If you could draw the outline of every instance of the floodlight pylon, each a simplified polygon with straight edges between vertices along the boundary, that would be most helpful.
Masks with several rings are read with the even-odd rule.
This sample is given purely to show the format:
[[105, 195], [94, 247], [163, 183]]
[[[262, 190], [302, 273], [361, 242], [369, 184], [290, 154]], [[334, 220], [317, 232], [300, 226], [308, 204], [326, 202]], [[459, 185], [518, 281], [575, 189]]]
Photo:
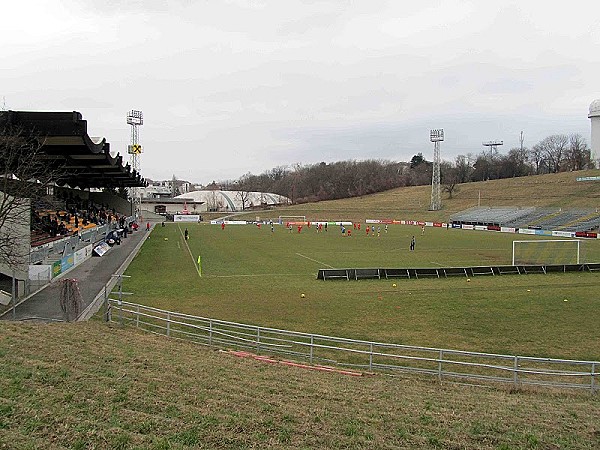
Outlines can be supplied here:
[[[127, 115], [127, 122], [131, 127], [131, 135], [130, 144], [128, 147], [128, 152], [130, 155], [130, 163], [131, 167], [136, 173], [140, 173], [140, 158], [142, 151], [142, 147], [139, 142], [139, 126], [143, 125], [143, 115], [142, 111], [136, 110], [130, 110]], [[132, 206], [132, 215], [137, 219], [141, 219], [141, 192], [139, 188], [135, 187], [131, 187], [129, 190], [129, 195]]]
[[433, 172], [432, 177], [432, 189], [430, 210], [435, 211], [441, 210], [441, 195], [440, 172], [440, 166], [441, 162], [440, 153], [440, 142], [444, 140], [444, 129], [437, 129], [435, 130], [430, 130], [430, 139], [434, 144]]

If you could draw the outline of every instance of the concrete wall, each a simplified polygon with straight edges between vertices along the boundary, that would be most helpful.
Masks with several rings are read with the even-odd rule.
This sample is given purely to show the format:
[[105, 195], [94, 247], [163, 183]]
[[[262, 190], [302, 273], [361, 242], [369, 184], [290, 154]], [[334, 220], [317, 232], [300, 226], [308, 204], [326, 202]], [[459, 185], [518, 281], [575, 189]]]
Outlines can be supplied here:
[[[7, 252], [13, 257], [11, 261], [4, 259], [0, 259], [0, 273], [10, 277], [14, 275], [17, 280], [17, 294], [20, 298], [25, 292], [25, 286], [28, 275], [29, 257], [31, 245], [30, 220], [30, 205], [31, 203], [29, 199], [22, 199], [16, 203], [14, 208], [10, 210], [8, 215], [0, 232], [0, 237], [4, 238], [8, 238]], [[0, 202], [5, 199], [5, 195], [0, 191]], [[11, 200], [11, 197], [6, 197]]]

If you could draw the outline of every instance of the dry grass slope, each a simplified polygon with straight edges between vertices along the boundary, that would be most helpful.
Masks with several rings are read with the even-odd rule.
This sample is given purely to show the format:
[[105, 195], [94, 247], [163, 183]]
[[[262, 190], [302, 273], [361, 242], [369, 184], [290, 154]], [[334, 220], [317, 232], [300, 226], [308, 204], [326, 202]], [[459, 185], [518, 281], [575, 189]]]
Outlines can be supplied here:
[[0, 448], [21, 449], [75, 449], [300, 448], [350, 448], [381, 449], [404, 448], [500, 449], [519, 448], [544, 449], [591, 449], [600, 447], [600, 399], [599, 395], [519, 392], [461, 386], [408, 377], [390, 378], [382, 376], [350, 377], [262, 363], [190, 344], [97, 322], [45, 325], [2, 322], [0, 328]]
[[[450, 200], [446, 192], [442, 194], [442, 211], [428, 211], [431, 199], [431, 186], [420, 186], [400, 188], [363, 197], [298, 205], [280, 210], [278, 214], [302, 214], [311, 217], [334, 220], [344, 219], [357, 220], [365, 220], [365, 214], [369, 214], [371, 218], [384, 218], [423, 220], [447, 220], [451, 214], [479, 205], [492, 207], [507, 206], [526, 206], [576, 208], [600, 208], [600, 182], [576, 182], [577, 177], [600, 176], [600, 170], [589, 170], [585, 171], [570, 172], [460, 184]], [[254, 217], [257, 213], [250, 213], [247, 217]]]

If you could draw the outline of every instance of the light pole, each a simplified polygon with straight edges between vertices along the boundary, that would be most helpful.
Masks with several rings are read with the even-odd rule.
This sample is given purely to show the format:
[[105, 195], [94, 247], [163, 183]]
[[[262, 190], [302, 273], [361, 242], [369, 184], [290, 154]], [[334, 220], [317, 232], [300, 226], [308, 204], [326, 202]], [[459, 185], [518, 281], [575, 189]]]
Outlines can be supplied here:
[[441, 209], [441, 196], [440, 173], [440, 142], [444, 140], [444, 129], [435, 129], [430, 131], [430, 141], [434, 143], [434, 154], [433, 167], [432, 184], [431, 203], [430, 210], [437, 211]]
[[[139, 143], [139, 132], [138, 127], [143, 125], [143, 115], [142, 111], [132, 110], [127, 115], [127, 122], [131, 127], [131, 142], [128, 148], [132, 170], [138, 173], [140, 172], [140, 156], [142, 152], [142, 147]], [[140, 219], [141, 209], [141, 194], [139, 188], [135, 187], [131, 187], [129, 192], [130, 199], [132, 203], [132, 214], [136, 219]]]

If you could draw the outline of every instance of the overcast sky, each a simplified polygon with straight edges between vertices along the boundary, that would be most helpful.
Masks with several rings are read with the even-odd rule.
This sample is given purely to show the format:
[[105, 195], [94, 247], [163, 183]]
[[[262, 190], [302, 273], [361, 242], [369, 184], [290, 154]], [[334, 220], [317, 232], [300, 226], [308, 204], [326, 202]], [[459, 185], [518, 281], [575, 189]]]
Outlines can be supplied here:
[[545, 0], [493, 1], [435, 1], [317, 0], [313, 1], [263, 0], [18, 0], [3, 3], [0, 54], [0, 97], [8, 110], [79, 111], [88, 122], [88, 135], [107, 137], [113, 152], [126, 153], [131, 134], [125, 116], [130, 109], [143, 110], [141, 173], [145, 178], [162, 179], [178, 178], [200, 183], [236, 178], [248, 172], [258, 174], [277, 166], [355, 159], [386, 159], [405, 162], [420, 151], [429, 161], [434, 158], [428, 130], [444, 127], [446, 139], [441, 148], [442, 158], [450, 161], [458, 154], [481, 153], [483, 141], [503, 140], [502, 154], [519, 145], [519, 133], [523, 130], [527, 147], [554, 133], [581, 133], [589, 143], [590, 125], [587, 116], [589, 104], [600, 95], [600, 0], [562, 2]]

